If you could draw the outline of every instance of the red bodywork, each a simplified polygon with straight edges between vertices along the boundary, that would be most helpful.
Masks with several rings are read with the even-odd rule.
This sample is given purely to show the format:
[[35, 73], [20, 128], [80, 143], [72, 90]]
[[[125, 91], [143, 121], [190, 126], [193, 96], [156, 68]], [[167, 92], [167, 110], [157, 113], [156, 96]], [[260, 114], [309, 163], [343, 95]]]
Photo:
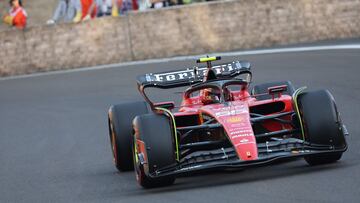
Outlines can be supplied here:
[[[293, 110], [292, 103], [292, 97], [288, 95], [281, 95], [281, 93], [277, 95], [273, 95], [272, 99], [262, 100], [257, 100], [256, 95], [250, 96], [250, 95], [247, 89], [236, 91], [231, 91], [231, 96], [232, 100], [226, 103], [223, 103], [204, 105], [201, 102], [200, 96], [190, 97], [184, 95], [179, 112], [173, 114], [176, 117], [195, 115], [199, 117], [199, 126], [203, 122], [202, 118], [204, 115], [208, 115], [214, 118], [223, 126], [229, 141], [231, 142], [240, 160], [256, 160], [258, 157], [258, 150], [256, 140], [250, 120], [250, 111], [254, 108], [271, 103], [282, 102], [283, 106], [282, 110], [277, 112], [273, 112], [273, 114], [278, 113], [289, 112]], [[263, 123], [263, 126], [269, 131], [275, 131], [287, 129], [292, 129], [291, 125], [281, 123], [270, 120]], [[290, 120], [290, 116], [284, 118]]]
[[[152, 169], [142, 173], [151, 178], [166, 178], [204, 170], [253, 167], [267, 164], [277, 160], [299, 157], [309, 157], [317, 154], [334, 153], [342, 153], [347, 147], [335, 149], [330, 140], [329, 144], [312, 143], [306, 133], [307, 122], [303, 122], [303, 112], [300, 106], [304, 88], [295, 89], [289, 81], [266, 83], [254, 86], [250, 94], [249, 89], [252, 79], [249, 62], [238, 61], [214, 66], [209, 61], [219, 60], [217, 56], [198, 60], [198, 62], [207, 62], [207, 67], [202, 67], [170, 72], [154, 73], [138, 76], [138, 87], [140, 92], [156, 114], [164, 116], [168, 118], [172, 140], [168, 139], [166, 145], [174, 148], [163, 148], [167, 151], [151, 154], [151, 145], [157, 142], [157, 136], [149, 144], [150, 148], [146, 147], [146, 142], [137, 141], [138, 158], [144, 161], [137, 161], [139, 168], [147, 169], [151, 165]], [[175, 106], [174, 102], [153, 103], [145, 93], [145, 88], [150, 87], [165, 89], [181, 87], [189, 87], [184, 92], [180, 106]], [[159, 161], [152, 165], [151, 161], [143, 158], [154, 156], [153, 161], [158, 157]], [[158, 143], [155, 149], [162, 149], [163, 143]], [[346, 127], [342, 126], [343, 134], [347, 134]], [[161, 165], [166, 158], [170, 162]]]

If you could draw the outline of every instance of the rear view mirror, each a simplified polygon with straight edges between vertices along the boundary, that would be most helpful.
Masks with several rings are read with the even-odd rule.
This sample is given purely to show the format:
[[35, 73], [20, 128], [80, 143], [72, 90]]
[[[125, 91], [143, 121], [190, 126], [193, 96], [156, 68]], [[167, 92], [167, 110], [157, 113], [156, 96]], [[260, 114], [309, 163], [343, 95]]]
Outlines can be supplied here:
[[175, 108], [175, 103], [172, 101], [166, 101], [168, 102], [164, 102], [154, 103], [154, 107], [158, 107], [168, 109], [170, 110]]
[[275, 94], [278, 94], [278, 97], [281, 97], [282, 92], [288, 91], [287, 90], [287, 85], [279, 85], [281, 86], [276, 86], [270, 87], [268, 88], [268, 92], [271, 96], [272, 94], [272, 96], [274, 100]]

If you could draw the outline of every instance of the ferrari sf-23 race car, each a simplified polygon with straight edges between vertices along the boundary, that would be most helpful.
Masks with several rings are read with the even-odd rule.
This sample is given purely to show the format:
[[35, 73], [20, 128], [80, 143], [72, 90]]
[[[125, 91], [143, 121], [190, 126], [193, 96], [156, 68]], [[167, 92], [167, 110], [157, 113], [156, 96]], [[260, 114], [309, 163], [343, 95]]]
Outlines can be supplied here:
[[[330, 163], [339, 160], [348, 147], [345, 138], [348, 133], [340, 118], [333, 96], [326, 90], [306, 91], [306, 87], [295, 89], [290, 81], [272, 82], [254, 85], [250, 92], [250, 84], [252, 80], [252, 75], [249, 62], [239, 61], [213, 66], [211, 62], [222, 59], [219, 57], [205, 57], [197, 60], [198, 63], [207, 63], [206, 67], [197, 67], [173, 72], [153, 73], [142, 75], [137, 78], [138, 88], [145, 101], [123, 103], [111, 106], [108, 113], [109, 132], [114, 161], [118, 171], [135, 170], [137, 180], [140, 185], [147, 188], [170, 185], [174, 183], [176, 177], [198, 171], [252, 167], [267, 164], [279, 160], [303, 157], [311, 165]], [[181, 105], [176, 106], [174, 102], [165, 102], [157, 103], [150, 100], [145, 90], [150, 87], [163, 89], [184, 87], [188, 87], [183, 93]]]

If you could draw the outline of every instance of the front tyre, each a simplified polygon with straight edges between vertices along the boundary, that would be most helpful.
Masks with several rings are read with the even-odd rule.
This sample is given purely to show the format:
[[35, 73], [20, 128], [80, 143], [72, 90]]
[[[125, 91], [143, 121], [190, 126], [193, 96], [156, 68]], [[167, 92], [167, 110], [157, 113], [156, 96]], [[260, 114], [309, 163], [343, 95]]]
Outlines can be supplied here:
[[[306, 92], [299, 95], [297, 100], [301, 117], [303, 124], [304, 132], [305, 136], [305, 140], [313, 144], [328, 145], [333, 146], [334, 150], [345, 150], [347, 146], [344, 135], [342, 129], [342, 125], [340, 117], [333, 97], [329, 91], [325, 90], [320, 90], [318, 91]], [[311, 155], [304, 158], [311, 165], [316, 165], [330, 163], [335, 162], [341, 158], [343, 152], [332, 152], [328, 153]]]
[[133, 126], [134, 130], [134, 137], [133, 156], [135, 171], [137, 180], [140, 185], [145, 188], [151, 188], [172, 185], [175, 180], [174, 176], [155, 177], [150, 174], [155, 174], [158, 169], [176, 164], [174, 138], [174, 131], [171, 125], [171, 121], [167, 116], [159, 114], [147, 114], [145, 115], [137, 116], [134, 120]]
[[109, 110], [108, 117], [108, 121], [110, 141], [111, 147], [113, 154], [114, 163], [116, 167], [119, 171], [126, 171], [133, 170], [132, 149], [132, 121], [135, 116], [148, 113], [147, 103], [143, 101], [136, 102], [129, 102], [111, 106]]

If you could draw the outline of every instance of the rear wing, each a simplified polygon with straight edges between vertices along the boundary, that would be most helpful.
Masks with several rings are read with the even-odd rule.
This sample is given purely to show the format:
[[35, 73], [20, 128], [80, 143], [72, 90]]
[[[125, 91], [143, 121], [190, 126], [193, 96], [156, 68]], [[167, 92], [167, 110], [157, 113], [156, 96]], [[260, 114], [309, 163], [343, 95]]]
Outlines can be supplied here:
[[[186, 86], [202, 82], [207, 72], [207, 67], [203, 67], [199, 68], [195, 66], [194, 68], [190, 68], [183, 70], [170, 72], [154, 73], [150, 73], [143, 75], [138, 76], [137, 79], [138, 86], [142, 89], [148, 87], [155, 87], [165, 89]], [[249, 62], [243, 61], [234, 61], [234, 62], [217, 65], [213, 66], [212, 68], [218, 78], [230, 79], [235, 77], [243, 73], [250, 72], [251, 66]]]

